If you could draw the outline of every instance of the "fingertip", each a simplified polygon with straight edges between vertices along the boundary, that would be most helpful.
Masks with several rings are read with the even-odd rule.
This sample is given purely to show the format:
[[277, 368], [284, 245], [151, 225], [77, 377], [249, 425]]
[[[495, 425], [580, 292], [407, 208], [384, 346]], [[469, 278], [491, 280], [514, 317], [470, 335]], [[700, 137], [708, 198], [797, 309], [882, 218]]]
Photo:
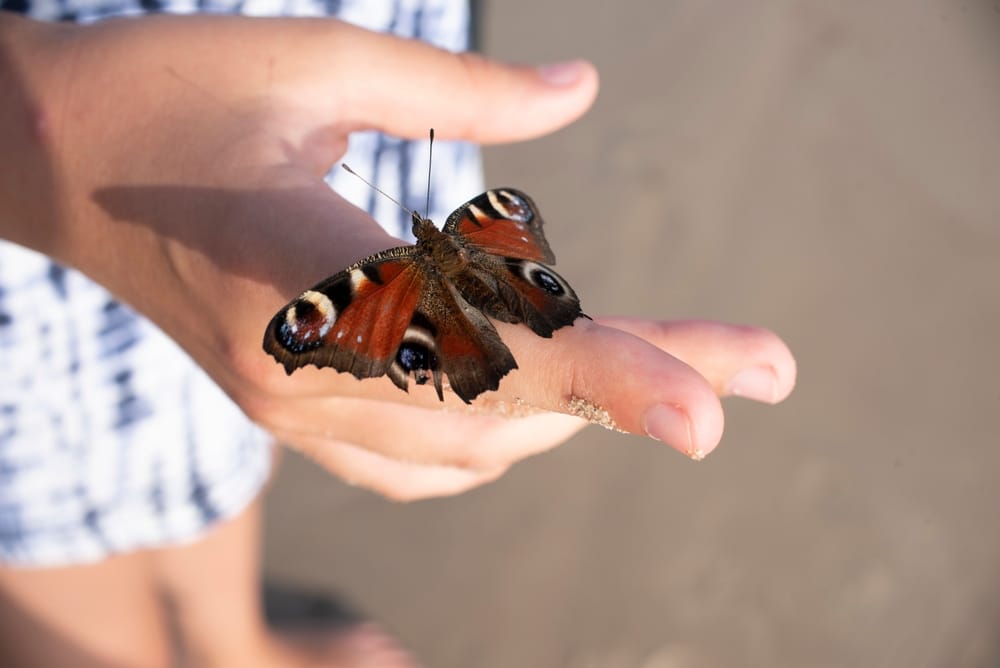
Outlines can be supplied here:
[[663, 442], [695, 461], [701, 461], [716, 448], [721, 440], [724, 422], [724, 415], [717, 399], [714, 395], [693, 401], [689, 396], [684, 404], [664, 402], [652, 405], [641, 417], [641, 424], [646, 434], [655, 440]]
[[528, 140], [550, 133], [575, 121], [591, 107], [598, 93], [599, 79], [596, 68], [588, 60], [576, 59], [533, 66], [513, 64], [485, 57], [475, 53], [461, 53], [451, 55], [461, 65], [462, 75], [451, 80], [466, 93], [464, 105], [451, 105], [434, 113], [453, 116], [453, 122], [440, 124], [442, 138], [468, 140], [486, 144]]
[[541, 81], [548, 86], [555, 89], [578, 89], [583, 100], [587, 100], [587, 108], [595, 97], [599, 88], [599, 75], [594, 65], [588, 61], [581, 59], [572, 60], [543, 64], [536, 68]]
[[598, 76], [595, 67], [587, 61], [578, 59], [538, 66], [513, 65], [472, 52], [453, 53], [413, 40], [368, 34], [362, 35], [351, 44], [356, 55], [370, 65], [362, 70], [355, 67], [344, 71], [344, 88], [337, 91], [341, 115], [354, 127], [381, 130], [401, 137], [422, 138], [433, 125], [442, 141], [458, 139], [483, 143], [496, 143], [526, 140], [547, 134], [576, 120], [591, 106], [598, 90]]
[[585, 59], [574, 59], [565, 61], [543, 64], [533, 68], [538, 81], [545, 86], [538, 93], [536, 100], [526, 100], [537, 108], [530, 115], [524, 114], [524, 127], [516, 127], [518, 134], [513, 139], [526, 139], [553, 131], [575, 121], [589, 110], [597, 96], [599, 89], [599, 75], [595, 66]]
[[761, 342], [759, 346], [760, 352], [755, 359], [748, 360], [747, 365], [735, 371], [725, 385], [723, 395], [741, 397], [774, 405], [781, 402], [789, 396], [795, 386], [797, 374], [796, 361], [789, 348], [778, 336], [769, 330], [757, 329], [757, 337]]
[[772, 333], [776, 341], [776, 360], [775, 367], [777, 379], [775, 398], [774, 403], [780, 403], [788, 397], [794, 389], [797, 381], [797, 361], [787, 344], [776, 335]]
[[551, 340], [536, 341], [511, 327], [509, 340], [520, 339], [529, 345], [516, 350], [524, 370], [534, 370], [534, 374], [514, 376], [508, 387], [533, 405], [574, 415], [599, 425], [630, 433], [646, 435], [663, 442], [694, 459], [700, 459], [715, 449], [721, 439], [724, 421], [721, 403], [712, 386], [691, 367], [640, 338], [625, 332], [588, 321], [557, 332]]
[[700, 320], [673, 321], [669, 322], [632, 318], [598, 317], [601, 324], [629, 332], [646, 340], [689, 364], [705, 377], [721, 396], [736, 396], [772, 404], [779, 403], [789, 396], [795, 386], [797, 372], [796, 361], [789, 347], [776, 333], [766, 328]]
[[778, 376], [775, 368], [769, 365], [753, 366], [739, 370], [728, 382], [724, 391], [724, 395], [746, 398], [770, 404], [778, 403]]

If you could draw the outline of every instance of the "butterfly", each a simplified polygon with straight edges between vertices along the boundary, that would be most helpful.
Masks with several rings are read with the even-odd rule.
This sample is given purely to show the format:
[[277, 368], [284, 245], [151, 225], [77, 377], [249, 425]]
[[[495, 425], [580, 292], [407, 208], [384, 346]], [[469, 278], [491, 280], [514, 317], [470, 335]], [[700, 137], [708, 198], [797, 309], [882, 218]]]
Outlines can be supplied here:
[[524, 193], [508, 187], [486, 191], [453, 211], [440, 231], [429, 219], [411, 211], [415, 245], [392, 248], [365, 258], [305, 291], [279, 311], [266, 327], [263, 348], [283, 365], [288, 374], [303, 366], [331, 367], [361, 379], [387, 375], [396, 386], [407, 392], [410, 377], [418, 386], [432, 381], [439, 399], [443, 401], [443, 376], [447, 377], [451, 390], [467, 404], [484, 392], [498, 389], [500, 380], [518, 364], [488, 318], [509, 323], [524, 323], [537, 335], [547, 338], [582, 315], [579, 299], [566, 280], [548, 266], [556, 260], [542, 232], [543, 221], [533, 201]]

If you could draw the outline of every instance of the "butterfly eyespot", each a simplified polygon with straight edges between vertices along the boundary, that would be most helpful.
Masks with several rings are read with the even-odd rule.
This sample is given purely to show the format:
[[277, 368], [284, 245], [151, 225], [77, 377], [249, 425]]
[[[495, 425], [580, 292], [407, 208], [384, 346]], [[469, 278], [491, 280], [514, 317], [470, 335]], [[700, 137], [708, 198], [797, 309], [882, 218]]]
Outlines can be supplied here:
[[531, 208], [525, 200], [511, 192], [507, 190], [491, 190], [486, 193], [489, 202], [495, 211], [505, 218], [521, 223], [527, 223], [531, 221], [534, 215]]
[[433, 378], [433, 372], [437, 371], [440, 366], [435, 339], [433, 333], [434, 327], [424, 315], [418, 312], [413, 315], [413, 321], [406, 331], [388, 373], [399, 383], [408, 376], [412, 374], [416, 383], [421, 386]]
[[286, 310], [284, 319], [278, 329], [278, 340], [287, 349], [294, 352], [301, 352], [318, 347], [337, 319], [337, 311], [330, 299], [322, 293], [315, 291], [306, 291]]
[[386, 372], [396, 385], [405, 390], [407, 386], [407, 379], [412, 376], [417, 385], [424, 385], [433, 379], [437, 385], [441, 380], [435, 374], [439, 374], [440, 360], [437, 354], [437, 348], [433, 332], [435, 328], [423, 314], [416, 312], [410, 325], [407, 329], [393, 359]]
[[418, 343], [412, 342], [404, 342], [400, 347], [397, 353], [396, 360], [400, 367], [406, 372], [417, 372], [416, 377], [416, 383], [421, 384], [427, 380], [428, 376], [419, 372], [437, 368], [437, 361], [436, 357], [429, 349]]
[[530, 281], [550, 294], [558, 296], [565, 294], [565, 290], [557, 279], [549, 273], [541, 269], [537, 268], [529, 273]]

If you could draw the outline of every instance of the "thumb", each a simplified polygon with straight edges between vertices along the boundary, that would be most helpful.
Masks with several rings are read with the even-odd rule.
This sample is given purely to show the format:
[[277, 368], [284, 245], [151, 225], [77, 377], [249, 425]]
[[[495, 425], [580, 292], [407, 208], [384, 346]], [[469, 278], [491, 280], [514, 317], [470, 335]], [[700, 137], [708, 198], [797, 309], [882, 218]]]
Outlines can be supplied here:
[[339, 116], [354, 127], [379, 130], [402, 137], [423, 138], [430, 127], [434, 127], [442, 139], [463, 139], [480, 143], [496, 143], [525, 140], [549, 133], [577, 120], [591, 105], [598, 91], [598, 73], [589, 62], [578, 60], [535, 67], [504, 64], [474, 53], [452, 53], [418, 41], [356, 29], [347, 29], [337, 48], [346, 48], [351, 57], [338, 61], [346, 64], [338, 79]]

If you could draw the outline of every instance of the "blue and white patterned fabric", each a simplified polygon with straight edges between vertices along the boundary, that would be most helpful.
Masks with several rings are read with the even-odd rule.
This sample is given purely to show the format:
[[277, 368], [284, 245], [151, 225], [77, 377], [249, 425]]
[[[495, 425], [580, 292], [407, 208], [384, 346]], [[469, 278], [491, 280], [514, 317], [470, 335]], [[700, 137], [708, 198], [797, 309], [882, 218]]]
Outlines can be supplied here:
[[[116, 553], [166, 546], [196, 539], [214, 524], [241, 513], [260, 492], [270, 473], [271, 439], [251, 423], [190, 358], [154, 326], [83, 275], [25, 248], [0, 240], [0, 563], [20, 567], [49, 567], [91, 562]], [[240, 13], [257, 16], [335, 16], [370, 29], [423, 39], [453, 51], [467, 48], [469, 14], [465, 0], [242, 0], [0, 0], [0, 7], [45, 20], [94, 21], [107, 17], [158, 12]], [[427, 143], [398, 140], [374, 132], [353, 135], [344, 161], [414, 210], [424, 210], [426, 189]], [[465, 143], [436, 143], [430, 214], [437, 221], [482, 189], [478, 149]], [[334, 189], [369, 212], [392, 234], [409, 236], [409, 215], [339, 168], [328, 179]]]

